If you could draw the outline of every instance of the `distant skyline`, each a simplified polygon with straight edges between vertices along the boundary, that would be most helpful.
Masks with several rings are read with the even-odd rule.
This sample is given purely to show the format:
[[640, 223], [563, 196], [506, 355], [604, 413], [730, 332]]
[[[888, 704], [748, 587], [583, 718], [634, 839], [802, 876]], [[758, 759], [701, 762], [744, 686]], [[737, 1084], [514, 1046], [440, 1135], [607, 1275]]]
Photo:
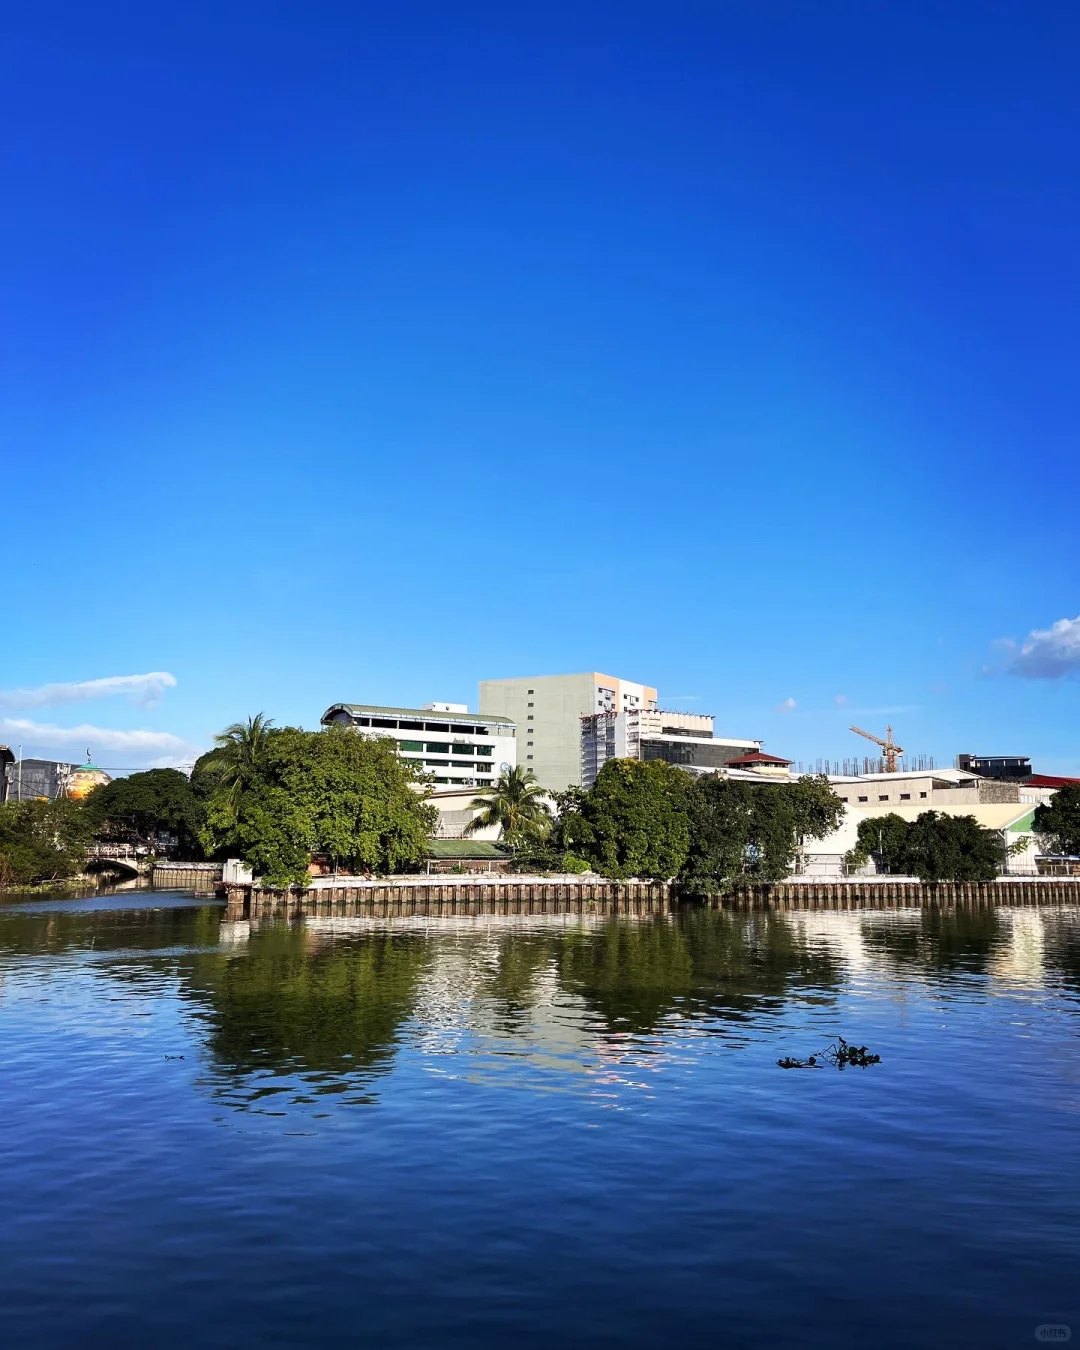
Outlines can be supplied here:
[[1045, 773], [1080, 773], [1080, 577], [1076, 522], [1080, 380], [1076, 46], [1080, 13], [1061, 4], [790, 4], [272, 6], [226, 3], [166, 12], [130, 4], [28, 6], [6, 23], [0, 428], [5, 484], [0, 579], [0, 742], [120, 769], [190, 761], [222, 726], [257, 712], [311, 728], [331, 702], [476, 702], [478, 679], [598, 669], [658, 687], [661, 704], [715, 714], [717, 734], [754, 737], [791, 760], [856, 758], [873, 748], [846, 730], [852, 720], [946, 763], [958, 752], [1028, 754]]

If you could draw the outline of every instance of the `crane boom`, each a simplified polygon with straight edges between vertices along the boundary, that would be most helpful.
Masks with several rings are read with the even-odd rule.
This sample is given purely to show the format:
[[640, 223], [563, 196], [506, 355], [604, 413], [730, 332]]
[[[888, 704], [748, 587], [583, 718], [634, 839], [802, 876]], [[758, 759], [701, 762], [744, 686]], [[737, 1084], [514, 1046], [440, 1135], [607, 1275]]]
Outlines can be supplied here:
[[893, 742], [893, 730], [890, 724], [887, 728], [887, 738], [883, 739], [853, 725], [850, 730], [882, 747], [886, 773], [897, 773], [897, 762], [898, 756], [903, 754], [903, 748]]

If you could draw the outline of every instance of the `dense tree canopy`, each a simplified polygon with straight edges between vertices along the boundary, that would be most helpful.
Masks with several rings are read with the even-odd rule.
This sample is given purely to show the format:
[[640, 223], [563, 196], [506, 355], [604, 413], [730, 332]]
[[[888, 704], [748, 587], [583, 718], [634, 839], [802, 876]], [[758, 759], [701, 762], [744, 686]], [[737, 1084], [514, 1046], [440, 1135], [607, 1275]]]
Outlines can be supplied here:
[[84, 866], [92, 832], [81, 804], [67, 799], [52, 801], [36, 800], [0, 804], [0, 887], [33, 884], [66, 879], [79, 873]]
[[1036, 834], [1044, 838], [1051, 852], [1069, 856], [1080, 856], [1080, 784], [1066, 784], [1058, 789], [1049, 805], [1039, 805], [1034, 814], [1033, 828]]
[[385, 873], [404, 870], [421, 862], [437, 813], [414, 787], [415, 773], [397, 757], [394, 746], [386, 739], [367, 739], [344, 727], [331, 727], [311, 734], [294, 728], [268, 729], [256, 762], [246, 762], [242, 791], [237, 793], [235, 776], [222, 775], [210, 792], [202, 838], [207, 851], [222, 857], [235, 852], [270, 885], [302, 884], [313, 854], [349, 871]]
[[668, 879], [678, 874], [685, 861], [689, 846], [689, 828], [685, 807], [687, 790], [691, 780], [685, 772], [658, 760], [646, 762], [619, 758], [604, 763], [591, 790], [581, 796], [577, 822], [565, 824], [575, 853], [580, 852], [604, 875], [619, 879], [632, 876]]
[[562, 794], [553, 834], [560, 846], [584, 857], [599, 871], [614, 877], [636, 876], [679, 880], [689, 893], [717, 894], [742, 881], [774, 881], [790, 875], [804, 840], [830, 834], [842, 818], [843, 806], [824, 778], [805, 778], [789, 783], [736, 781], [713, 775], [696, 777], [660, 761], [612, 760], [603, 766], [592, 789]]
[[205, 818], [205, 806], [194, 791], [188, 778], [176, 769], [154, 769], [114, 780], [95, 788], [85, 802], [86, 820], [96, 836], [152, 848], [159, 835], [168, 834], [177, 836], [179, 857], [201, 856], [199, 833]]
[[916, 876], [923, 882], [992, 880], [997, 876], [1008, 852], [998, 832], [982, 828], [973, 816], [954, 816], [927, 810], [912, 823], [893, 813], [860, 822], [856, 847], [846, 858], [851, 865], [860, 865], [876, 853], [883, 869], [893, 874]]

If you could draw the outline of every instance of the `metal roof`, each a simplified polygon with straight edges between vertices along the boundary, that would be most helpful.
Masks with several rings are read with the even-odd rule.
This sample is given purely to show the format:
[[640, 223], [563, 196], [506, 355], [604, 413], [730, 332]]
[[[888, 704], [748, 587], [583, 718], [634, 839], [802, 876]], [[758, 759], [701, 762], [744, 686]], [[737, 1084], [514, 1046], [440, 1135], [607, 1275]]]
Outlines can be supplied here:
[[502, 859], [510, 856], [509, 850], [493, 841], [462, 839], [429, 839], [426, 849], [427, 856], [432, 858], [482, 859]]
[[330, 706], [323, 715], [323, 721], [337, 710], [343, 710], [355, 716], [365, 715], [370, 716], [405, 718], [412, 720], [447, 722], [460, 722], [468, 724], [499, 724], [511, 726], [517, 725], [513, 719], [495, 715], [474, 713], [448, 713], [434, 710], [373, 705], [360, 705], [348, 703], [338, 703]]

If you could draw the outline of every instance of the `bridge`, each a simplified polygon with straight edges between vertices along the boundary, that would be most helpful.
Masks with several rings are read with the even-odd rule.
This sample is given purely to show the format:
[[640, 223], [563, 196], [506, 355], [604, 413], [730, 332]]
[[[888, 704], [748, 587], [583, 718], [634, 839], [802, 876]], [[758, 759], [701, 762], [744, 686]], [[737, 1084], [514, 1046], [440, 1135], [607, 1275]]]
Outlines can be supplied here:
[[89, 851], [86, 865], [88, 871], [101, 872], [112, 871], [133, 876], [147, 875], [151, 866], [149, 857], [129, 844], [94, 843]]

